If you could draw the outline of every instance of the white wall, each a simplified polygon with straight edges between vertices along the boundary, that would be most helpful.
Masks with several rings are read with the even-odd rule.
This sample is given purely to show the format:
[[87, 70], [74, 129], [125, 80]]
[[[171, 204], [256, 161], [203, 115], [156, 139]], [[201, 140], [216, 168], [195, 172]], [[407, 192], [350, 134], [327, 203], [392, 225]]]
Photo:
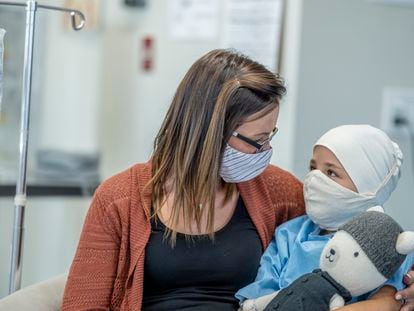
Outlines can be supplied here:
[[[121, 17], [127, 13], [132, 13], [120, 9], [115, 1], [106, 3], [108, 12], [120, 11], [119, 19], [112, 17], [111, 21], [112, 25], [104, 34], [103, 50], [102, 89], [101, 103], [103, 111], [100, 129], [103, 152], [103, 171], [105, 176], [111, 175], [137, 162], [147, 161], [151, 153], [153, 141], [178, 84], [191, 64], [199, 57], [208, 51], [218, 46], [218, 37], [208, 41], [180, 42], [173, 41], [168, 35], [167, 10], [166, 1], [157, 1], [148, 1], [148, 6], [141, 11], [136, 12], [135, 19]], [[140, 46], [142, 38], [148, 35], [154, 37], [155, 47], [154, 69], [150, 72], [143, 72], [140, 68]]]
[[297, 90], [299, 81], [300, 59], [302, 29], [303, 7], [304, 0], [288, 0], [286, 4], [284, 31], [282, 46], [281, 76], [285, 79], [287, 89], [287, 93], [280, 107], [280, 111], [278, 123], [279, 131], [272, 143], [273, 147], [275, 151], [271, 162], [289, 171], [293, 171], [295, 156], [295, 147], [294, 142], [296, 131], [296, 121], [298, 94]]
[[[380, 118], [383, 87], [390, 86], [414, 87], [414, 43], [412, 36], [414, 29], [414, 9], [402, 8], [374, 5], [364, 0], [313, 0], [303, 2], [303, 28], [300, 53], [297, 112], [296, 117], [295, 160], [294, 172], [302, 178], [307, 171], [313, 144], [319, 136], [329, 129], [338, 125], [352, 123], [368, 123], [380, 128]], [[414, 229], [414, 210], [412, 206], [414, 184], [412, 176], [411, 148], [408, 141], [397, 140], [405, 155], [403, 175], [398, 188], [386, 206], [391, 214], [407, 228]]]

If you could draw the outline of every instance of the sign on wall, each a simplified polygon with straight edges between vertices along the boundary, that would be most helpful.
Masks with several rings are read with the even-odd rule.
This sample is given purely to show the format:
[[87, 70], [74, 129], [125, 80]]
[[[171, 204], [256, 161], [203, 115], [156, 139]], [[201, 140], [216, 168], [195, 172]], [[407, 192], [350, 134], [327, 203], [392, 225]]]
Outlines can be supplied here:
[[168, 0], [168, 17], [169, 21], [168, 26], [171, 38], [177, 40], [199, 40], [214, 39], [218, 35], [219, 13], [219, 0]]
[[279, 66], [283, 18], [284, 4], [284, 0], [227, 0], [225, 5], [222, 43], [222, 47], [233, 48], [247, 55], [263, 64], [272, 71], [279, 71]]

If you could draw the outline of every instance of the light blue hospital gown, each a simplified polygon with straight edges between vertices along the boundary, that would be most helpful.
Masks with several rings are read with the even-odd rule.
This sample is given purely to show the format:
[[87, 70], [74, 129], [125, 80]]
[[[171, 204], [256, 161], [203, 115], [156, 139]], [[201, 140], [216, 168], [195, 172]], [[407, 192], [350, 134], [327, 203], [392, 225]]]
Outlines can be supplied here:
[[[295, 280], [304, 274], [310, 272], [319, 267], [319, 259], [324, 247], [333, 234], [323, 235], [319, 235], [321, 228], [311, 221], [308, 216], [305, 215], [286, 222], [278, 227], [270, 244], [261, 258], [259, 270], [254, 282], [238, 291], [235, 296], [242, 302], [246, 299], [252, 299], [275, 292], [288, 286]], [[403, 275], [409, 271], [414, 261], [414, 254], [409, 254], [400, 268], [393, 277], [385, 283], [399, 290], [404, 288], [403, 280]], [[359, 297], [355, 297], [351, 302], [361, 300], [365, 300], [370, 294]]]

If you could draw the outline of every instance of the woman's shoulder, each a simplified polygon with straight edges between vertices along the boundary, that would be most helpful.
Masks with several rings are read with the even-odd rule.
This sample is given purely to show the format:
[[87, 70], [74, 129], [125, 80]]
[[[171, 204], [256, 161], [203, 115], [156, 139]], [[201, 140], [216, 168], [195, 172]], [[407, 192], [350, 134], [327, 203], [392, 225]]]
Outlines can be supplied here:
[[286, 186], [298, 188], [302, 189], [302, 182], [295, 176], [291, 173], [277, 166], [273, 165], [269, 165], [263, 173], [262, 175], [266, 182], [269, 186], [276, 186], [274, 185], [282, 186]]
[[269, 165], [267, 169], [263, 172], [262, 177], [264, 182], [264, 186], [267, 190], [272, 200], [276, 200], [279, 202], [285, 200], [299, 202], [301, 205], [303, 202], [303, 185], [301, 181], [291, 173], [278, 167], [273, 165]]
[[263, 184], [269, 197], [276, 209], [276, 213], [278, 214], [279, 224], [284, 222], [287, 220], [303, 215], [305, 212], [305, 206], [303, 192], [303, 185], [301, 181], [292, 174], [276, 166], [270, 165], [269, 166], [262, 175], [263, 180]]
[[[110, 205], [115, 202], [122, 200], [126, 200], [131, 199], [131, 196], [137, 195], [143, 186], [140, 186], [145, 183], [145, 179], [150, 179], [150, 171], [151, 172], [149, 163], [140, 163], [132, 166], [108, 178], [102, 182], [96, 190], [94, 196], [99, 200], [101, 204], [106, 206]], [[149, 176], [147, 177], [144, 175], [148, 175], [149, 171]]]
[[147, 224], [148, 213], [143, 202], [139, 197], [141, 189], [139, 184], [143, 184], [142, 175], [148, 169], [148, 165], [144, 164], [137, 164], [108, 178], [102, 182], [95, 192], [93, 199], [88, 210], [88, 214], [85, 222], [87, 230], [92, 230], [97, 225], [112, 236], [119, 240], [128, 230], [123, 230], [123, 228], [141, 228]]

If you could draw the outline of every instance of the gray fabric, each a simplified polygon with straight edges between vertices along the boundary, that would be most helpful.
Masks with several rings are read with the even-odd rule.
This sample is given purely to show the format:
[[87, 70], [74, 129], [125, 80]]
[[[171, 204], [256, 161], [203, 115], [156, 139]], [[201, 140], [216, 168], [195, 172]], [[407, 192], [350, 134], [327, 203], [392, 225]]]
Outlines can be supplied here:
[[391, 217], [384, 213], [372, 211], [369, 211], [356, 217], [341, 227], [339, 230], [343, 230], [350, 234], [356, 241], [382, 275], [387, 279], [391, 278], [404, 261], [406, 256], [399, 254], [396, 250], [396, 243], [399, 235], [403, 230], [398, 223], [394, 221]]

